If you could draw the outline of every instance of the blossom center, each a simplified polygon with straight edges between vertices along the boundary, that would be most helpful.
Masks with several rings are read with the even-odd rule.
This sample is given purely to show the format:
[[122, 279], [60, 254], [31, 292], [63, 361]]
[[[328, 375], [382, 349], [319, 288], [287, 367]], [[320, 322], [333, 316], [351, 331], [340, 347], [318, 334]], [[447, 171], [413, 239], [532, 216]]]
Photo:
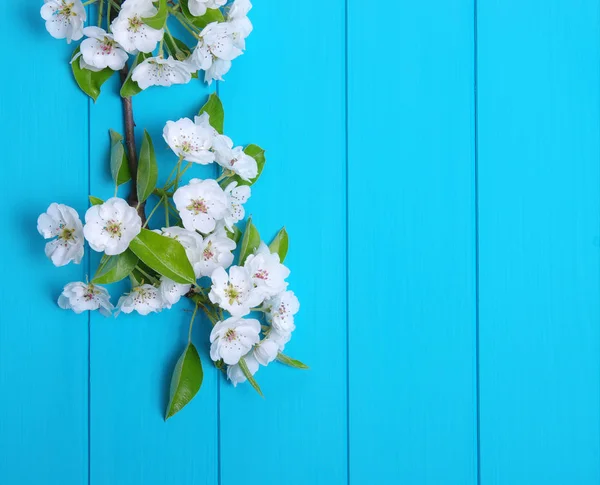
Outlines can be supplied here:
[[176, 146], [176, 147], [181, 149], [182, 152], [187, 153], [193, 152], [198, 150], [198, 148], [193, 142], [182, 137], [183, 139], [180, 145]]
[[229, 305], [233, 305], [233, 303], [237, 302], [240, 296], [240, 293], [237, 287], [236, 287], [230, 283], [229, 282], [224, 292], [229, 302]]
[[107, 37], [104, 37], [104, 38], [100, 43], [99, 47], [103, 55], [107, 55], [111, 54], [115, 45], [115, 41]]
[[212, 250], [212, 242], [209, 242], [205, 249], [204, 248], [203, 254], [204, 260], [209, 260], [213, 258], [214, 257], [214, 253]]
[[64, 226], [60, 228], [62, 229], [62, 230], [59, 236], [59, 238], [65, 241], [75, 240], [74, 239], [74, 229]]
[[128, 30], [135, 33], [138, 33], [142, 26], [144, 25], [140, 17], [136, 15], [137, 16], [130, 17], [129, 20], [129, 25]]
[[267, 280], [269, 277], [269, 273], [268, 271], [264, 269], [260, 269], [254, 274], [254, 278], [263, 280]]
[[92, 285], [89, 285], [86, 289], [86, 291], [83, 296], [84, 300], [87, 302], [88, 302], [94, 299], [95, 293], [96, 293]]
[[108, 233], [112, 239], [113, 238], [118, 237], [119, 239], [122, 235], [122, 224], [119, 222], [113, 220], [109, 220], [104, 227], [104, 231]]
[[61, 8], [59, 8], [53, 12], [53, 15], [59, 16], [63, 16], [67, 17], [72, 16], [76, 16], [76, 14], [72, 9], [74, 5], [74, 3], [63, 3]]
[[232, 342], [232, 341], [237, 339], [237, 335], [235, 330], [233, 329], [228, 329], [224, 336], [224, 339], [228, 342]]
[[204, 199], [200, 198], [198, 199], [192, 199], [186, 209], [191, 212], [195, 215], [202, 213], [206, 214], [208, 211], [208, 209]]

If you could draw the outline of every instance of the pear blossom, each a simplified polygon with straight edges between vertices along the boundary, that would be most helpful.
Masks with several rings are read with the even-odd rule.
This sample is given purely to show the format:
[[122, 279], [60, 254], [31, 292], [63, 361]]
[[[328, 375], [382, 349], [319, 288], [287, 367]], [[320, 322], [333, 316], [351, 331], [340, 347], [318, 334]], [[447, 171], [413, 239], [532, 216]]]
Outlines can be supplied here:
[[191, 290], [191, 284], [179, 284], [168, 278], [163, 276], [159, 286], [159, 292], [164, 308], [170, 309], [174, 304], [178, 303], [182, 296], [186, 295]]
[[69, 309], [78, 314], [87, 311], [99, 310], [102, 315], [109, 316], [114, 308], [110, 301], [110, 296], [107, 290], [102, 287], [91, 283], [77, 282], [66, 284], [58, 300], [59, 307], [63, 309]]
[[207, 9], [215, 9], [219, 8], [227, 3], [227, 0], [189, 0], [188, 6], [190, 13], [194, 16], [202, 16], [206, 13]]
[[40, 13], [42, 18], [46, 21], [45, 26], [47, 30], [54, 38], [61, 39], [66, 39], [68, 44], [73, 40], [80, 40], [83, 36], [83, 26], [86, 19], [86, 12], [81, 0], [44, 0], [44, 4], [41, 8]]
[[216, 58], [212, 63], [209, 68], [205, 70], [205, 76], [204, 80], [208, 85], [212, 84], [212, 80], [223, 81], [223, 76], [230, 70], [231, 66], [231, 61]]
[[228, 207], [228, 198], [224, 191], [214, 179], [201, 180], [199, 179], [192, 179], [189, 184], [181, 187], [174, 193], [173, 200], [179, 213], [185, 228], [192, 231], [197, 230], [205, 234], [209, 233], [215, 229], [217, 220], [223, 219], [227, 213]]
[[245, 49], [245, 39], [249, 36], [253, 29], [252, 23], [250, 21], [247, 16], [248, 13], [252, 7], [250, 0], [235, 0], [231, 6], [227, 17], [232, 33], [232, 38], [235, 46], [241, 49]]
[[216, 229], [215, 231], [205, 238], [202, 245], [199, 265], [201, 276], [210, 276], [217, 267], [227, 268], [232, 264], [234, 257], [232, 252], [236, 247], [236, 243], [227, 236], [225, 229], [221, 227]]
[[234, 365], [238, 363], [241, 357], [247, 354], [260, 339], [259, 333], [261, 329], [260, 322], [255, 319], [245, 319], [237, 317], [231, 317], [223, 321], [218, 322], [213, 328], [210, 335], [211, 348], [210, 349], [210, 356], [212, 360], [216, 362], [221, 360], [228, 365]]
[[123, 253], [128, 247], [131, 241], [141, 232], [142, 222], [137, 210], [129, 205], [126, 201], [120, 198], [114, 197], [101, 204], [90, 207], [86, 213], [85, 218], [86, 223], [83, 229], [84, 236], [94, 251], [104, 252], [108, 255], [115, 255]]
[[[227, 366], [227, 376], [234, 386], [235, 388], [239, 384], [245, 382], [247, 379], [238, 363], [237, 365]], [[244, 356], [244, 360], [249, 371], [252, 376], [258, 371], [259, 367], [259, 363], [253, 352], [252, 352]]]
[[190, 118], [182, 118], [175, 122], [168, 120], [163, 130], [163, 137], [171, 149], [180, 157], [187, 161], [205, 165], [211, 163], [215, 160], [215, 155], [211, 150], [213, 142], [213, 129], [206, 126], [204, 121], [208, 117], [200, 117], [196, 116], [193, 122]]
[[138, 85], [143, 90], [155, 85], [164, 86], [170, 86], [176, 84], [187, 84], [191, 79], [191, 74], [188, 63], [176, 60], [172, 57], [165, 59], [161, 57], [152, 57], [145, 60], [134, 68], [132, 78]]
[[118, 312], [129, 313], [135, 311], [144, 316], [154, 312], [159, 312], [163, 309], [164, 305], [158, 289], [150, 284], [144, 284], [137, 287], [133, 288], [131, 292], [120, 297], [117, 306]]
[[217, 267], [211, 275], [212, 283], [211, 290], [209, 294], [209, 298], [211, 302], [217, 304], [223, 309], [227, 311], [234, 316], [243, 316], [249, 314], [251, 309], [263, 301], [262, 295], [254, 289], [251, 277], [246, 268], [238, 266], [232, 266], [229, 271], [229, 276], [223, 267]]
[[128, 52], [132, 54], [137, 54], [138, 52], [149, 53], [153, 51], [162, 39], [164, 34], [164, 29], [155, 29], [147, 25], [142, 19], [152, 17], [158, 12], [151, 0], [127, 0], [122, 6], [119, 14], [111, 24], [111, 29], [114, 35], [115, 40]]
[[189, 230], [176, 226], [164, 228], [160, 231], [156, 230], [155, 232], [160, 233], [165, 236], [177, 240], [184, 247], [187, 256], [194, 270], [196, 278], [204, 276], [203, 271], [204, 266], [203, 259], [203, 254], [204, 244], [202, 236], [195, 231], [187, 231]]
[[225, 225], [230, 231], [233, 230], [233, 225], [244, 218], [245, 212], [243, 205], [249, 198], [251, 194], [251, 189], [248, 185], [237, 186], [237, 182], [231, 182], [224, 190], [228, 201], [227, 212], [223, 220]]
[[266, 318], [272, 325], [271, 333], [276, 332], [278, 337], [282, 340], [295, 329], [294, 320], [294, 315], [298, 313], [300, 306], [298, 299], [292, 291], [285, 291], [265, 301], [263, 306], [266, 310]]
[[49, 207], [46, 213], [40, 215], [37, 222], [37, 227], [38, 231], [45, 239], [56, 238], [45, 245], [45, 255], [49, 257], [55, 266], [63, 266], [73, 261], [77, 264], [81, 263], [84, 253], [84, 248], [83, 227], [80, 219], [76, 211], [72, 208], [62, 204], [52, 203]]
[[271, 253], [269, 249], [264, 242], [261, 242], [255, 253], [248, 256], [244, 265], [251, 277], [255, 288], [259, 292], [265, 297], [271, 297], [279, 294], [285, 290], [288, 284], [284, 280], [289, 276], [290, 271], [287, 267], [280, 263], [280, 259], [278, 253]]
[[239, 146], [234, 148], [232, 139], [224, 135], [219, 135], [215, 138], [213, 146], [217, 163], [225, 169], [232, 171], [240, 176], [244, 180], [249, 181], [255, 178], [258, 174], [258, 166], [255, 159], [243, 151], [243, 147]]
[[[83, 41], [80, 46], [81, 63], [81, 67], [94, 71], [98, 71], [107, 68], [117, 71], [123, 68], [128, 60], [128, 55], [119, 45], [114, 39], [113, 35], [108, 33], [104, 29], [97, 27], [87, 27], [82, 31], [88, 38]], [[71, 61], [74, 62], [76, 58]]]
[[192, 70], [206, 70], [205, 81], [210, 83], [212, 79], [221, 80], [223, 75], [230, 69], [232, 60], [242, 54], [242, 50], [234, 44], [233, 34], [233, 30], [228, 22], [211, 22], [200, 32], [198, 44], [187, 61], [188, 66]]
[[255, 347], [253, 353], [254, 356], [260, 365], [266, 366], [274, 360], [275, 360], [280, 350], [280, 346], [277, 340], [268, 336], [260, 342], [260, 344]]

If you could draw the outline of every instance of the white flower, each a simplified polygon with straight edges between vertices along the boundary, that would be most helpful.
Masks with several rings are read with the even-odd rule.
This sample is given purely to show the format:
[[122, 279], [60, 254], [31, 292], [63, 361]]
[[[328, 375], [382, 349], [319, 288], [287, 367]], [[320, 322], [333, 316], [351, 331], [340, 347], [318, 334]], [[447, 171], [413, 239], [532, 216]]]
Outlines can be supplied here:
[[152, 57], [145, 60], [136, 67], [132, 74], [132, 78], [139, 86], [143, 90], [155, 85], [164, 86], [170, 86], [176, 84], [187, 84], [191, 79], [191, 74], [187, 63], [179, 61], [171, 57], [164, 59], [160, 57]]
[[116, 71], [122, 69], [125, 65], [128, 59], [128, 55], [118, 44], [114, 39], [112, 35], [107, 33], [102, 29], [98, 27], [88, 27], [82, 30], [88, 38], [83, 41], [80, 46], [81, 62], [81, 67], [96, 71], [108, 68]]
[[42, 18], [46, 21], [45, 26], [47, 30], [54, 38], [61, 39], [66, 38], [68, 43], [74, 40], [80, 40], [83, 36], [83, 26], [86, 19], [86, 12], [81, 0], [44, 0], [45, 2], [40, 11]]
[[228, 15], [229, 20], [242, 18], [247, 16], [252, 7], [251, 1], [247, 0], [234, 0], [229, 10]]
[[184, 227], [189, 230], [197, 230], [206, 234], [214, 230], [216, 225], [216, 221], [225, 217], [228, 209], [228, 200], [226, 194], [215, 180], [211, 179], [206, 180], [192, 179], [189, 184], [181, 187], [174, 193], [173, 200], [180, 214]]
[[228, 22], [214, 22], [207, 25], [200, 34], [199, 42], [187, 62], [191, 70], [197, 70], [201, 69], [206, 71], [205, 77], [205, 81], [210, 83], [211, 79], [216, 79], [221, 80], [223, 75], [230, 69], [231, 63], [230, 61], [242, 54], [242, 50], [234, 44], [233, 29]]
[[37, 222], [37, 228], [39, 233], [46, 239], [57, 237], [52, 241], [48, 242], [45, 247], [45, 255], [50, 258], [55, 266], [63, 266], [73, 261], [79, 265], [84, 254], [84, 249], [83, 226], [76, 211], [70, 207], [60, 204], [52, 203], [49, 207], [46, 213], [40, 215]]
[[139, 51], [146, 53], [150, 53], [155, 49], [158, 42], [163, 38], [164, 29], [155, 29], [144, 23], [143, 19], [153, 17], [158, 11], [151, 0], [127, 0], [123, 5], [116, 19], [112, 22], [111, 27], [116, 41], [129, 53], [135, 54]]
[[[247, 379], [238, 363], [235, 365], [227, 367], [227, 376], [234, 386], [234, 387], [241, 383], [245, 382]], [[248, 353], [244, 358], [249, 372], [253, 375], [258, 371], [259, 367], [259, 363], [253, 353]]]
[[284, 280], [289, 276], [290, 271], [287, 267], [280, 263], [280, 259], [278, 253], [271, 253], [269, 249], [263, 241], [253, 255], [249, 255], [246, 260], [244, 265], [251, 277], [255, 288], [265, 297], [269, 297], [274, 296], [282, 292], [286, 289], [288, 284]]
[[234, 257], [232, 252], [236, 247], [236, 243], [227, 237], [224, 228], [219, 228], [204, 239], [201, 250], [199, 263], [201, 276], [210, 276], [217, 267], [227, 268], [232, 264]]
[[223, 321], [218, 322], [213, 328], [210, 335], [210, 340], [211, 344], [210, 353], [211, 359], [216, 362], [222, 359], [226, 365], [234, 365], [238, 363], [241, 357], [247, 354], [260, 339], [259, 335], [261, 330], [260, 321], [253, 319], [244, 319], [236, 317], [231, 317]]
[[260, 344], [255, 347], [253, 352], [256, 359], [261, 365], [266, 366], [274, 360], [275, 360], [280, 350], [279, 342], [269, 336], [261, 341]]
[[189, 0], [188, 6], [190, 13], [194, 16], [202, 16], [206, 13], [207, 9], [215, 9], [220, 7], [226, 4], [228, 0]]
[[108, 255], [115, 255], [123, 253], [128, 247], [130, 242], [141, 232], [142, 221], [136, 209], [132, 207], [123, 199], [114, 197], [109, 199], [105, 203], [93, 206], [86, 212], [85, 219], [86, 223], [83, 229], [84, 236], [94, 251], [104, 252]]
[[232, 34], [233, 41], [235, 46], [245, 50], [245, 39], [249, 36], [253, 29], [252, 24], [248, 18], [247, 15], [252, 6], [249, 0], [235, 0], [230, 9], [228, 15], [228, 21]]
[[[294, 315], [299, 312], [300, 305], [298, 300], [292, 291], [285, 291], [264, 302], [263, 306], [266, 310], [266, 316], [268, 321], [270, 321], [272, 326], [271, 332], [272, 334], [274, 329], [281, 339], [285, 339], [295, 328], [294, 321]], [[288, 338], [283, 344], [287, 343]]]
[[175, 282], [168, 278], [163, 276], [159, 286], [159, 292], [164, 308], [170, 309], [172, 305], [176, 304], [181, 298], [183, 296], [189, 292], [191, 288], [191, 284], [180, 284]]
[[232, 171], [237, 174], [243, 179], [249, 181], [255, 178], [258, 174], [258, 166], [255, 159], [243, 151], [243, 147], [240, 146], [233, 148], [233, 141], [228, 137], [224, 135], [219, 135], [215, 137], [213, 145], [215, 152], [215, 156], [217, 163], [226, 169]]
[[211, 276], [212, 282], [212, 286], [209, 295], [209, 299], [234, 316], [243, 316], [248, 314], [253, 307], [261, 303], [263, 299], [261, 294], [255, 291], [252, 281], [248, 272], [245, 268], [237, 266], [232, 266], [229, 271], [229, 274], [221, 267], [216, 268]]
[[213, 129], [207, 127], [204, 121], [207, 117], [195, 117], [194, 121], [187, 118], [182, 118], [175, 122], [171, 121], [167, 122], [163, 130], [163, 137], [171, 149], [184, 160], [205, 165], [211, 163], [215, 160], [215, 156], [211, 149], [213, 141]]
[[163, 308], [163, 303], [159, 293], [158, 289], [153, 286], [148, 284], [144, 284], [135, 288], [128, 294], [121, 296], [117, 304], [118, 312], [129, 313], [136, 311], [142, 315], [147, 315], [152, 312], [160, 312]]
[[248, 185], [237, 186], [237, 182], [232, 182], [225, 188], [225, 192], [228, 202], [228, 206], [227, 213], [224, 218], [224, 225], [231, 231], [234, 224], [244, 218], [245, 212], [243, 205], [249, 198], [251, 194], [251, 189]]
[[205, 70], [205, 77], [204, 81], [210, 85], [213, 80], [223, 81], [223, 76], [230, 70], [231, 66], [231, 61], [219, 59], [215, 59], [212, 63], [209, 68]]
[[99, 309], [100, 313], [105, 316], [109, 316], [114, 308], [110, 301], [110, 296], [108, 292], [105, 288], [90, 283], [88, 284], [81, 282], [75, 282], [67, 284], [64, 288], [58, 300], [58, 305], [63, 309], [70, 309], [79, 314], [85, 311], [91, 311]]
[[[202, 269], [204, 265], [202, 261], [202, 253], [204, 245], [202, 236], [195, 231], [190, 231], [180, 227], [175, 226], [167, 228], [162, 228], [162, 235], [176, 240], [181, 243], [185, 250], [187, 257], [194, 269], [196, 278], [202, 277]], [[154, 232], [161, 233], [158, 230]]]

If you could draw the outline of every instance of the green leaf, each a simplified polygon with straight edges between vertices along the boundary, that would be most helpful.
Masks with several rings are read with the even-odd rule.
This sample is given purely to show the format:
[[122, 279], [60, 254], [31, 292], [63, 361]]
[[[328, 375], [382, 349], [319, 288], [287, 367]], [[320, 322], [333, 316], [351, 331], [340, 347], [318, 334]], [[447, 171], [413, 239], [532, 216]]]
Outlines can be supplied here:
[[243, 265], [248, 256], [253, 253], [257, 249], [260, 244], [260, 236], [258, 231], [252, 222], [252, 218], [250, 217], [247, 222], [244, 234], [242, 241], [239, 259], [240, 266]]
[[168, 14], [167, 4], [167, 0], [158, 0], [159, 5], [157, 13], [153, 16], [148, 18], [143, 18], [144, 23], [150, 27], [159, 30], [164, 28], [165, 26]]
[[137, 188], [138, 202], [143, 203], [152, 193], [156, 186], [158, 175], [158, 171], [156, 158], [152, 140], [147, 131], [145, 130], [138, 164], [137, 183]]
[[225, 228], [226, 232], [228, 238], [232, 240], [237, 244], [240, 241], [242, 234], [240, 230], [237, 226], [233, 225], [233, 231], [229, 231], [229, 229]]
[[131, 79], [132, 74], [135, 68], [138, 65], [146, 59], [152, 56], [152, 53], [143, 53], [139, 52], [131, 68], [128, 73], [127, 77], [121, 88], [120, 93], [121, 97], [130, 97], [139, 94], [142, 90], [137, 83], [137, 82]]
[[189, 57], [191, 53], [191, 49], [182, 41], [172, 36], [169, 32], [165, 32], [164, 40], [167, 48], [170, 54], [177, 59], [181, 61]]
[[129, 181], [131, 177], [127, 159], [122, 141], [123, 137], [118, 133], [110, 129], [111, 145], [111, 155], [110, 164], [112, 177], [117, 186], [121, 185]]
[[178, 241], [143, 228], [140, 233], [130, 244], [130, 248], [141, 261], [156, 272], [180, 284], [195, 284], [196, 280], [194, 271], [188, 259], [184, 248]]
[[229, 177], [222, 182], [221, 183], [222, 187], [225, 187], [234, 181], [238, 183], [238, 186], [245, 185], [251, 186], [258, 180], [262, 173], [266, 160], [265, 155], [265, 151], [257, 145], [252, 144], [247, 146], [244, 150], [244, 152], [252, 157], [256, 160], [258, 168], [257, 176], [249, 181], [244, 180], [238, 175], [236, 175]]
[[260, 396], [264, 398], [264, 396], [260, 388], [260, 387], [249, 370], [246, 363], [244, 358], [241, 358], [238, 364], [239, 364], [240, 368], [247, 379]]
[[90, 195], [89, 198], [89, 200], [92, 206], [97, 205], [103, 204], [104, 202], [105, 201], [101, 199]]
[[181, 9], [184, 15], [192, 24], [201, 29], [213, 22], [223, 22], [225, 19], [220, 9], [208, 9], [204, 15], [199, 17], [193, 16], [189, 10], [188, 4], [188, 0], [180, 0]]
[[107, 263], [101, 268], [99, 272], [93, 280], [93, 283], [98, 284], [108, 284], [120, 281], [130, 275], [140, 259], [129, 249], [118, 255], [110, 257]]
[[202, 384], [203, 378], [203, 371], [201, 361], [198, 353], [194, 345], [190, 342], [178, 360], [173, 373], [170, 388], [170, 398], [166, 412], [165, 421], [173, 416], [189, 403], [199, 390]]
[[202, 108], [201, 108], [199, 113], [200, 115], [205, 112], [209, 115], [209, 121], [211, 125], [218, 133], [222, 134], [224, 127], [224, 111], [222, 103], [216, 93], [210, 95], [208, 100]]
[[80, 49], [78, 46], [72, 57], [71, 66], [74, 77], [78, 85], [82, 91], [96, 101], [100, 94], [102, 85], [116, 72], [109, 68], [96, 72], [86, 69], [80, 67], [80, 61], [78, 56]]
[[297, 360], [291, 358], [281, 353], [278, 353], [277, 357], [277, 361], [294, 368], [301, 369], [309, 369], [309, 367], [303, 363]]
[[288, 235], [286, 229], [282, 228], [273, 240], [269, 246], [270, 253], [278, 253], [281, 263], [283, 263], [286, 257], [288, 251], [289, 241]]

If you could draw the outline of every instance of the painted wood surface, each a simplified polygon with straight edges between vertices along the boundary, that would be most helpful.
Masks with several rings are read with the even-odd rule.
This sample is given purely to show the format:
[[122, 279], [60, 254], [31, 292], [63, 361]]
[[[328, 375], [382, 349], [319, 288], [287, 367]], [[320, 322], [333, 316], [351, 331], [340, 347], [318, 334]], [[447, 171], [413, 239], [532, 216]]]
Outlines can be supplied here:
[[[123, 129], [115, 78], [94, 105], [73, 84], [67, 62], [73, 48], [46, 35], [37, 2], [7, 2], [0, 26], [20, 53], [11, 54], [0, 97], [4, 222], [0, 322], [0, 484], [185, 485], [281, 484], [590, 485], [600, 483], [600, 50], [600, 1], [474, 0], [387, 3], [380, 9], [365, 0], [284, 2], [260, 0], [250, 13], [255, 29], [224, 83], [208, 87], [200, 83], [145, 92], [134, 99], [139, 138], [146, 127], [155, 141], [163, 177], [176, 161], [160, 138], [165, 121], [195, 114], [210, 92], [217, 90], [224, 103], [226, 132], [239, 144], [257, 143], [266, 149], [267, 167], [247, 207], [265, 240], [285, 224], [290, 235], [290, 284], [303, 304], [288, 352], [311, 365], [305, 373], [274, 364], [256, 374], [267, 398], [261, 399], [246, 384], [234, 389], [209, 365], [207, 345], [198, 345], [206, 367], [202, 393], [172, 421], [163, 421], [170, 372], [185, 342], [190, 314], [185, 306], [153, 317], [108, 319], [63, 312], [54, 304], [62, 285], [87, 276], [97, 260], [55, 269], [43, 254], [44, 243], [34, 230], [37, 215], [56, 199], [85, 212], [88, 192], [107, 199], [113, 190], [108, 171], [108, 128]], [[207, 342], [209, 322], [200, 321], [193, 332], [196, 343]], [[193, 175], [211, 174], [208, 167]]]

